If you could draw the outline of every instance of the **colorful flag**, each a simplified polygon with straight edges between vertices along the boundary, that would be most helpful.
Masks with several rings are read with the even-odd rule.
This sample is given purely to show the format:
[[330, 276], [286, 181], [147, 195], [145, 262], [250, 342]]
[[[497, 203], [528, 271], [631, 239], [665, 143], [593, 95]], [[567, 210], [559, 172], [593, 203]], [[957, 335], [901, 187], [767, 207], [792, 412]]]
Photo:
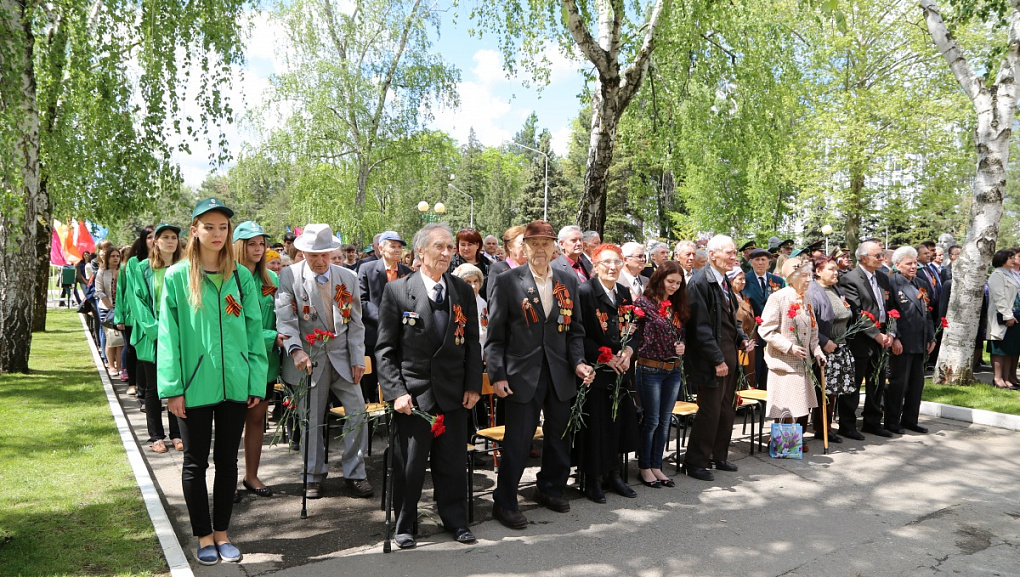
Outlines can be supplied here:
[[54, 226], [52, 233], [50, 260], [51, 264], [57, 266], [65, 266], [68, 264], [61, 251], [61, 243], [57, 229], [58, 228]]

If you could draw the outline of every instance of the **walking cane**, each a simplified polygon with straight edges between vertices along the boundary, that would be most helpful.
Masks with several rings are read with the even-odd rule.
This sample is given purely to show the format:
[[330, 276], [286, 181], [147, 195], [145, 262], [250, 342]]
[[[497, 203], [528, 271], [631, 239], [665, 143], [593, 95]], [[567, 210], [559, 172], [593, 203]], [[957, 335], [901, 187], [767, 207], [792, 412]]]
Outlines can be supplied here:
[[388, 426], [389, 430], [389, 445], [386, 450], [386, 480], [384, 484], [384, 490], [386, 494], [385, 521], [385, 540], [383, 546], [383, 553], [391, 553], [391, 535], [392, 531], [391, 516], [393, 501], [393, 471], [392, 466], [395, 441], [395, 422], [394, 415], [390, 414]]
[[827, 398], [824, 371], [824, 367], [819, 370], [820, 375], [821, 387], [822, 407], [821, 416], [823, 423], [823, 454], [827, 454], [829, 447], [829, 434], [827, 404]]
[[[305, 417], [303, 425], [303, 481], [301, 519], [307, 519], [308, 454], [310, 414], [310, 399], [311, 377], [311, 371], [309, 371], [305, 379], [306, 383], [305, 398]], [[317, 362], [312, 362], [312, 368], [317, 367]]]

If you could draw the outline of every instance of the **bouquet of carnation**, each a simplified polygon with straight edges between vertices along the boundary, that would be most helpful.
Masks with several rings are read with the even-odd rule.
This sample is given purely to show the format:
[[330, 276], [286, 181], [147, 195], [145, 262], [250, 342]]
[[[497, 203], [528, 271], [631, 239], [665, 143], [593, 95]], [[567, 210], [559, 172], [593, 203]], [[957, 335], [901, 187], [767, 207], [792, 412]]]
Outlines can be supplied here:
[[[574, 436], [584, 425], [584, 403], [591, 384], [587, 384], [580, 387], [572, 405], [568, 421], [561, 438], [564, 438], [569, 433]], [[615, 356], [611, 348], [604, 346], [599, 348], [599, 355], [596, 362], [592, 366], [593, 371], [597, 371], [602, 368], [608, 366]]]

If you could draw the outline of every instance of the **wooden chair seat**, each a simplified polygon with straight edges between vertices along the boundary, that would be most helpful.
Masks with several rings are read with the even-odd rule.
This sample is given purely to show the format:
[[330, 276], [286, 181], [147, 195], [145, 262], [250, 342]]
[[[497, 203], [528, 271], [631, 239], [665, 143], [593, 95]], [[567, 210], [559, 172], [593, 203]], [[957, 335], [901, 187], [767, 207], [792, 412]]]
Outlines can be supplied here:
[[[479, 430], [474, 434], [477, 436], [496, 443], [502, 443], [505, 435], [505, 426], [496, 426]], [[541, 427], [537, 427], [533, 439], [535, 440], [539, 440], [543, 439], [543, 432]], [[474, 445], [469, 444], [469, 447], [473, 447]]]
[[672, 413], [674, 415], [687, 417], [686, 416], [696, 415], [698, 408], [697, 403], [681, 401], [676, 401]]
[[762, 389], [746, 389], [744, 390], [737, 391], [737, 394], [743, 399], [747, 399], [764, 402], [767, 400], [767, 391]]

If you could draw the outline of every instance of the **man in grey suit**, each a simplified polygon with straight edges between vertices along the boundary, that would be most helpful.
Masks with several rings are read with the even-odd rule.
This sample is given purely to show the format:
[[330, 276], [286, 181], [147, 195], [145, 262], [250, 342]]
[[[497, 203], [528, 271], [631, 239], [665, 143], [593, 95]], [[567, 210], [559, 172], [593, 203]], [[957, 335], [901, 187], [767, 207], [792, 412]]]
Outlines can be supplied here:
[[[293, 245], [304, 254], [305, 260], [281, 270], [279, 289], [276, 296], [277, 332], [286, 335], [283, 346], [290, 360], [283, 363], [284, 381], [291, 383], [300, 383], [306, 373], [312, 375], [309, 393], [308, 478], [307, 497], [313, 499], [323, 496], [322, 482], [327, 474], [322, 429], [324, 415], [331, 391], [337, 396], [349, 416], [344, 427], [345, 450], [341, 461], [346, 483], [357, 497], [370, 497], [374, 491], [366, 478], [364, 455], [368, 439], [363, 423], [365, 407], [359, 383], [365, 371], [365, 332], [356, 276], [348, 269], [330, 263], [329, 253], [340, 246], [327, 224], [309, 224]], [[305, 339], [317, 329], [334, 333], [336, 337], [310, 345]]]
[[506, 426], [502, 455], [494, 498], [494, 517], [510, 529], [526, 529], [528, 522], [518, 508], [518, 486], [526, 464], [532, 439], [536, 431], [540, 412], [544, 411], [542, 467], [537, 476], [538, 490], [534, 500], [553, 511], [568, 513], [570, 506], [563, 496], [570, 465], [570, 437], [563, 437], [577, 385], [575, 376], [589, 383], [594, 376], [592, 368], [585, 362], [583, 347], [584, 332], [580, 310], [574, 306], [578, 284], [576, 274], [550, 268], [549, 261], [555, 237], [551, 225], [544, 221], [533, 221], [526, 228], [524, 239], [528, 263], [500, 275], [490, 287], [488, 332], [485, 347], [487, 370], [495, 394], [505, 401]]
[[552, 261], [549, 265], [554, 269], [573, 274], [579, 283], [587, 282], [592, 277], [592, 267], [590, 261], [583, 257], [583, 237], [581, 229], [575, 225], [570, 225], [562, 228], [558, 233], [557, 240], [561, 255]]
[[[454, 250], [452, 232], [443, 224], [428, 224], [415, 235], [412, 248], [422, 263], [420, 271], [386, 284], [380, 306], [377, 347], [379, 377], [385, 401], [393, 403], [396, 440], [393, 452], [393, 494], [396, 519], [395, 541], [400, 548], [415, 547], [414, 531], [426, 467], [431, 464], [435, 499], [444, 526], [459, 543], [474, 543], [476, 539], [468, 528], [466, 500], [467, 427], [470, 411], [481, 397], [482, 369], [476, 301], [471, 286], [447, 272]], [[434, 438], [427, 420], [411, 413], [414, 408], [445, 418], [445, 432]]]
[[618, 282], [628, 287], [633, 301], [642, 295], [644, 290], [648, 283], [649, 277], [642, 276], [642, 272], [645, 268], [646, 258], [644, 247], [639, 243], [635, 242], [627, 242], [621, 248], [623, 254], [624, 266], [621, 272]]

